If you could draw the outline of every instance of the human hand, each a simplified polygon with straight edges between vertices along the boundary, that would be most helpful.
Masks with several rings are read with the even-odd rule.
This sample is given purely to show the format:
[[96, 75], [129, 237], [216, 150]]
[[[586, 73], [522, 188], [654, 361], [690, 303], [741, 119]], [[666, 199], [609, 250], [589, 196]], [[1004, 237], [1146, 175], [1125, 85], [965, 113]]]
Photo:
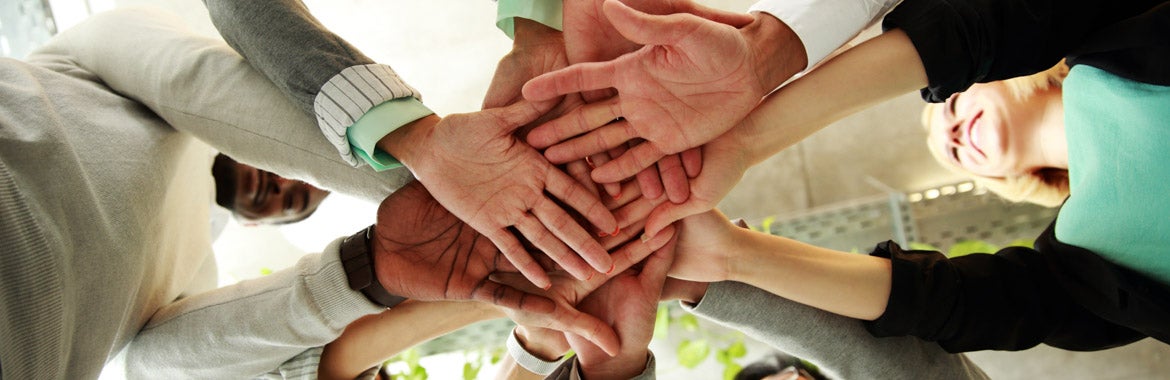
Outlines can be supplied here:
[[[570, 63], [607, 61], [636, 50], [641, 46], [623, 37], [604, 14], [602, 10], [603, 0], [570, 0], [564, 2], [564, 19], [563, 24], [566, 53]], [[643, 195], [650, 199], [656, 199], [665, 193], [672, 202], [680, 203], [686, 200], [689, 195], [688, 179], [698, 174], [700, 161], [697, 157], [697, 151], [689, 151], [681, 155], [668, 155], [659, 161], [658, 167], [650, 167], [637, 173], [637, 178]], [[753, 19], [750, 15], [728, 12], [696, 4], [689, 0], [626, 0], [624, 4], [644, 12], [652, 14], [690, 13], [706, 19], [738, 27], [750, 23]], [[610, 89], [581, 92], [581, 97], [589, 103], [612, 97], [615, 93]], [[606, 153], [600, 153], [592, 160], [598, 165], [602, 165], [613, 157], [619, 157], [625, 150], [623, 146]], [[612, 184], [606, 183], [606, 190], [612, 196], [619, 196]], [[686, 162], [686, 171], [674, 169], [683, 167]]]
[[735, 248], [746, 238], [739, 234], [745, 230], [732, 224], [719, 210], [713, 210], [686, 218], [678, 223], [676, 251], [674, 252], [675, 258], [669, 272], [671, 277], [683, 280], [706, 283], [730, 280], [738, 248]]
[[392, 294], [422, 301], [451, 300], [477, 300], [539, 313], [551, 313], [557, 306], [546, 298], [531, 295], [488, 280], [489, 274], [498, 271], [516, 271], [507, 261], [501, 260], [496, 248], [439, 204], [418, 181], [413, 181], [387, 197], [380, 205], [371, 245], [374, 255], [374, 267], [379, 283]]
[[613, 270], [612, 260], [599, 243], [553, 199], [558, 199], [601, 231], [616, 231], [617, 225], [612, 215], [595, 195], [544, 159], [536, 150], [516, 138], [513, 134], [516, 128], [532, 121], [550, 108], [552, 103], [539, 104], [523, 101], [508, 106], [467, 114], [454, 114], [441, 119], [433, 115], [414, 123], [406, 131], [396, 131], [384, 150], [394, 153], [444, 207], [493, 242], [521, 272], [539, 286], [548, 287], [549, 281], [543, 269], [528, 253], [509, 229], [514, 228], [536, 247], [575, 277], [584, 279], [596, 270], [604, 273]]
[[[520, 325], [557, 330], [580, 336], [592, 342], [606, 352], [617, 354], [621, 345], [618, 336], [608, 324], [591, 315], [578, 311], [575, 307], [582, 299], [606, 282], [607, 278], [603, 276], [595, 276], [582, 281], [573, 279], [561, 272], [555, 272], [550, 275], [553, 285], [547, 290], [536, 288], [520, 275], [513, 273], [497, 273], [490, 276], [493, 281], [546, 297], [558, 305], [557, 313], [540, 314], [514, 308], [502, 310], [515, 322]], [[674, 230], [668, 229], [658, 236], [645, 241], [635, 238], [641, 226], [636, 226], [604, 240], [607, 247], [612, 248], [621, 247], [614, 251], [615, 269], [619, 271], [625, 271], [656, 251], [661, 249], [673, 238]]]
[[[568, 65], [565, 42], [561, 32], [535, 21], [523, 18], [516, 18], [514, 22], [515, 37], [512, 50], [502, 58], [499, 62], [483, 103], [483, 109], [504, 107], [523, 100], [521, 89], [524, 83], [536, 76], [563, 68]], [[566, 94], [554, 108], [530, 123], [518, 129], [516, 134], [519, 139], [524, 140], [527, 131], [583, 104], [579, 94]], [[593, 193], [598, 196], [597, 184], [589, 176], [590, 167], [584, 159], [567, 163], [564, 167], [565, 172]], [[618, 184], [605, 184], [610, 194], [616, 193]]]
[[578, 306], [580, 310], [597, 316], [614, 327], [621, 341], [621, 351], [616, 355], [608, 355], [591, 342], [575, 335], [566, 335], [569, 343], [577, 353], [584, 377], [591, 379], [629, 379], [643, 372], [649, 352], [647, 347], [652, 337], [658, 304], [667, 272], [671, 265], [673, 248], [669, 242], [666, 247], [657, 251], [647, 258], [640, 270], [629, 270], [611, 279], [584, 299]]
[[[696, 147], [724, 133], [747, 114], [771, 88], [753, 64], [756, 60], [746, 35], [734, 27], [687, 14], [655, 16], [636, 11], [615, 0], [607, 0], [604, 6], [605, 13], [619, 32], [635, 42], [650, 45], [609, 62], [576, 64], [565, 69], [538, 77], [524, 86], [525, 97], [529, 99], [547, 99], [560, 94], [614, 87], [619, 95], [606, 101], [586, 105], [532, 131], [527, 139], [536, 148], [551, 147], [544, 153], [552, 162], [561, 162], [600, 152], [637, 138], [646, 140], [593, 172], [593, 180], [604, 183], [617, 181], [632, 176], [665, 156]], [[552, 145], [582, 133], [586, 135], [556, 145]], [[620, 116], [626, 120], [609, 123]]]

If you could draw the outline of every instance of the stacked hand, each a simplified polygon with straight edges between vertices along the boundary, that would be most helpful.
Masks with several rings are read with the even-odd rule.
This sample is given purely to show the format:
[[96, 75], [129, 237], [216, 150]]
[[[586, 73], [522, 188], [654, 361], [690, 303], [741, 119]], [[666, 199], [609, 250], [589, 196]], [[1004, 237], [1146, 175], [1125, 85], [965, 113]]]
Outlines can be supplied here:
[[[646, 140], [593, 172], [593, 179], [603, 183], [619, 181], [634, 175], [666, 156], [700, 146], [729, 130], [753, 108], [769, 90], [753, 65], [754, 60], [747, 38], [736, 27], [709, 20], [690, 14], [651, 15], [634, 10], [615, 0], [607, 0], [604, 6], [605, 13], [619, 32], [628, 39], [647, 46], [609, 62], [576, 64], [565, 69], [538, 77], [525, 86], [524, 93], [528, 99], [547, 99], [562, 94], [609, 88], [617, 88], [618, 95], [614, 98], [582, 107], [536, 129], [528, 135], [528, 141], [537, 148], [549, 147], [545, 154], [554, 163], [603, 152], [636, 139]], [[626, 120], [611, 123], [620, 116]], [[563, 142], [580, 134], [586, 135]]]

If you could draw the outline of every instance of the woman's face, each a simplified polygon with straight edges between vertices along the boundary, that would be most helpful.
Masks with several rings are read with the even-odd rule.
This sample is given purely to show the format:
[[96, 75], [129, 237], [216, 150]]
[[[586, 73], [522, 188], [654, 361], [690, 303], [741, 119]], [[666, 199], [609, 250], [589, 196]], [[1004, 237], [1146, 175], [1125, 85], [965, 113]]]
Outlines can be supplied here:
[[1029, 164], [1028, 157], [1036, 153], [1031, 151], [1034, 146], [1024, 143], [1042, 127], [1041, 121], [1048, 96], [1059, 95], [1059, 88], [1042, 90], [1022, 101], [1016, 98], [1002, 81], [974, 85], [964, 92], [952, 95], [945, 103], [933, 107], [930, 112], [928, 141], [937, 158], [945, 164], [979, 176], [1001, 178], [1030, 172], [1036, 168]]

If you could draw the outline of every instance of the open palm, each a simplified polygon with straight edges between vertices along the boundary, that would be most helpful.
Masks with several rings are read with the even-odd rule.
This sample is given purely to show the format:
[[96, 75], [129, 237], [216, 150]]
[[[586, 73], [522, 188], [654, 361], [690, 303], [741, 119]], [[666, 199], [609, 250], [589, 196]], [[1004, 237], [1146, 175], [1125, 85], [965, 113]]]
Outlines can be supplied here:
[[612, 268], [612, 261], [601, 245], [551, 197], [555, 197], [600, 229], [616, 230], [616, 220], [596, 196], [543, 158], [537, 151], [513, 136], [515, 129], [535, 119], [548, 109], [523, 101], [503, 108], [490, 109], [474, 113], [449, 115], [425, 133], [428, 159], [417, 161], [424, 163], [411, 168], [414, 174], [443, 206], [492, 241], [523, 274], [539, 286], [548, 286], [548, 278], [543, 269], [527, 252], [511, 231], [512, 227], [555, 262], [578, 278], [585, 278], [595, 271], [606, 272]]
[[[655, 16], [636, 11], [615, 0], [607, 0], [604, 6], [605, 13], [618, 31], [630, 40], [647, 46], [609, 62], [575, 64], [565, 69], [536, 78], [525, 86], [524, 93], [527, 99], [548, 99], [562, 94], [609, 88], [617, 88], [617, 98], [582, 107], [536, 129], [529, 134], [528, 141], [538, 148], [550, 146], [545, 155], [553, 162], [562, 162], [601, 152], [634, 139], [646, 140], [593, 172], [593, 178], [599, 182], [614, 182], [630, 177], [664, 157], [706, 143], [730, 129], [760, 101], [765, 92], [753, 67], [747, 39], [734, 27], [689, 14]], [[559, 142], [582, 133], [586, 135], [564, 142]], [[609, 123], [618, 117], [625, 117], [623, 122]]]

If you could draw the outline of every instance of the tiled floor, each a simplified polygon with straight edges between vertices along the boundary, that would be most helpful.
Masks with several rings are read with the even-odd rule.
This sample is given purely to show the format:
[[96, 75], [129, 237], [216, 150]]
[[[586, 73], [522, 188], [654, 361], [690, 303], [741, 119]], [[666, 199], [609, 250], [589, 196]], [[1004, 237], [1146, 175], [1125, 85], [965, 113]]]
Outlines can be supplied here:
[[[833, 125], [749, 171], [741, 183], [719, 207], [729, 215], [751, 219], [794, 212], [882, 193], [886, 187], [906, 192], [960, 179], [934, 164], [923, 143], [925, 135], [918, 122], [921, 103], [916, 94], [908, 94]], [[497, 59], [509, 49], [510, 43], [494, 28], [494, 4], [486, 0], [436, 0], [421, 2], [361, 0], [310, 0], [305, 2], [323, 22], [375, 59], [393, 65], [403, 77], [426, 94], [428, 104], [442, 114], [477, 110]], [[1075, 353], [1043, 347], [1020, 353], [984, 352], [971, 355], [995, 379], [1170, 379], [1170, 346], [1149, 340], [1105, 352]], [[199, 0], [118, 0], [117, 6], [148, 4], [163, 6], [182, 14], [198, 32], [214, 34]], [[709, 0], [700, 2], [728, 10], [745, 10], [752, 0]], [[57, 0], [53, 3], [81, 2], [85, 0]]]

